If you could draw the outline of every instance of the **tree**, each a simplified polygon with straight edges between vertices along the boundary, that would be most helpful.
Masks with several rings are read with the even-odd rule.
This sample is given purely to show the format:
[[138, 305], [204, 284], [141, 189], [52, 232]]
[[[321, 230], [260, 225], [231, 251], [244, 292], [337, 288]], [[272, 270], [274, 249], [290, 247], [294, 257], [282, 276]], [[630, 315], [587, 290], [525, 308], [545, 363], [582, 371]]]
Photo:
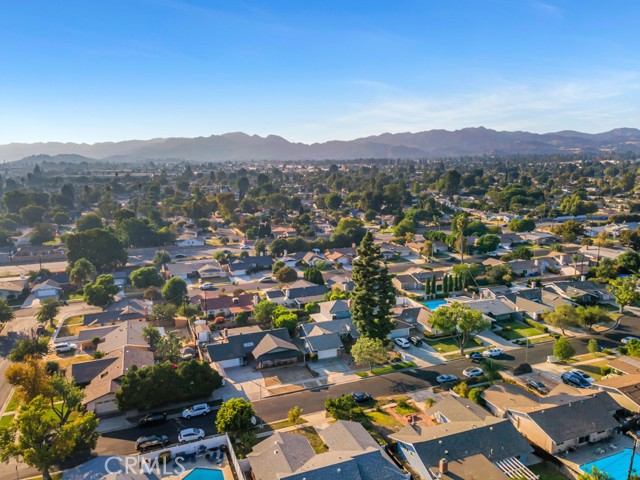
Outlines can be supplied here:
[[290, 424], [295, 425], [298, 423], [303, 412], [303, 409], [297, 406], [292, 407], [288, 412], [288, 420]]
[[628, 355], [636, 357], [640, 357], [640, 341], [639, 341], [635, 339], [630, 339], [626, 346]]
[[262, 324], [267, 323], [272, 321], [275, 310], [277, 306], [275, 303], [270, 302], [266, 300], [262, 300], [254, 307], [253, 314], [257, 322]]
[[49, 339], [45, 337], [39, 338], [34, 331], [24, 338], [17, 340], [14, 347], [8, 355], [8, 359], [14, 362], [22, 362], [30, 358], [43, 358], [49, 351]]
[[35, 224], [41, 222], [46, 212], [46, 208], [36, 205], [29, 205], [20, 209], [20, 215], [25, 224], [30, 226]]
[[631, 277], [626, 277], [618, 278], [609, 282], [608, 290], [614, 295], [615, 300], [620, 307], [620, 313], [623, 313], [625, 306], [634, 304], [640, 301], [640, 294], [637, 290], [637, 285], [638, 281], [636, 276]]
[[35, 224], [33, 230], [29, 239], [30, 243], [34, 245], [41, 245], [44, 243], [52, 241], [55, 237], [55, 233], [51, 224], [40, 222]]
[[162, 266], [166, 266], [170, 261], [171, 263], [171, 257], [170, 253], [166, 250], [157, 250], [154, 255], [153, 262], [155, 265]]
[[334, 419], [339, 420], [352, 420], [360, 413], [355, 400], [352, 395], [345, 395], [335, 398], [328, 398], [325, 402], [325, 408]]
[[348, 240], [348, 244], [355, 243], [360, 243], [364, 237], [366, 232], [367, 232], [362, 221], [358, 219], [347, 217], [343, 217], [338, 223], [334, 230], [333, 239], [341, 236]]
[[254, 250], [256, 255], [264, 255], [266, 251], [266, 244], [264, 240], [257, 240], [254, 245]]
[[150, 286], [154, 286], [159, 287], [164, 284], [164, 280], [159, 273], [156, 267], [150, 266], [146, 267], [142, 267], [131, 272], [130, 277], [132, 284], [137, 288], [146, 288]]
[[98, 215], [94, 213], [90, 213], [81, 216], [76, 223], [76, 231], [81, 232], [93, 229], [99, 229], [103, 227], [102, 219]]
[[319, 285], [323, 285], [325, 284], [323, 276], [321, 271], [313, 267], [308, 269], [304, 273], [304, 279], [312, 283]]
[[[578, 480], [614, 480], [612, 476], [605, 472], [603, 472], [596, 467], [592, 467], [589, 472], [579, 475]], [[631, 480], [634, 480], [635, 475], [631, 477]]]
[[487, 280], [490, 285], [495, 284], [510, 285], [512, 280], [512, 273], [510, 265], [498, 265], [494, 265], [487, 269], [486, 276]]
[[461, 256], [461, 263], [464, 263], [464, 255], [466, 248], [466, 241], [465, 237], [464, 232], [467, 227], [468, 223], [468, 218], [466, 214], [459, 214], [454, 218], [453, 223], [453, 229], [454, 233], [457, 233], [456, 249]]
[[50, 390], [49, 376], [47, 372], [45, 363], [39, 359], [33, 357], [28, 359], [23, 363], [16, 363], [9, 365], [5, 373], [5, 377], [8, 383], [16, 388], [16, 392], [19, 400], [23, 403], [28, 403], [40, 395], [49, 396]]
[[182, 278], [178, 277], [171, 277], [164, 286], [162, 290], [162, 295], [167, 302], [171, 302], [177, 306], [181, 304], [184, 298], [187, 294], [187, 287], [186, 283]]
[[580, 324], [586, 326], [590, 329], [592, 329], [593, 325], [604, 323], [608, 323], [612, 321], [611, 317], [607, 311], [601, 307], [597, 306], [581, 306], [576, 309], [577, 310], [578, 318]]
[[588, 343], [587, 348], [590, 353], [595, 356], [600, 350], [599, 345], [597, 339], [593, 338], [591, 339], [590, 339]]
[[177, 312], [177, 307], [174, 303], [166, 302], [164, 303], [157, 303], [153, 305], [151, 315], [151, 319], [160, 324], [165, 325], [172, 325], [175, 319]]
[[283, 267], [276, 271], [275, 274], [276, 280], [281, 283], [290, 283], [295, 281], [299, 278], [296, 270], [291, 267], [287, 266], [283, 266]]
[[545, 322], [554, 327], [560, 328], [563, 335], [565, 335], [565, 328], [572, 327], [579, 325], [580, 320], [576, 308], [571, 305], [561, 305], [556, 308], [555, 311], [549, 312], [544, 316]]
[[510, 231], [515, 232], [529, 232], [535, 230], [536, 225], [534, 220], [529, 218], [525, 218], [523, 219], [512, 219], [509, 223], [508, 227]]
[[373, 365], [378, 365], [386, 363], [388, 360], [388, 356], [387, 351], [382, 341], [377, 338], [369, 338], [361, 336], [354, 344], [351, 349], [351, 354], [353, 357], [355, 362], [360, 365], [368, 365], [371, 371]]
[[156, 348], [159, 342], [162, 337], [159, 330], [155, 327], [151, 326], [145, 326], [142, 330], [143, 337], [147, 340], [152, 350]]
[[342, 203], [342, 198], [337, 194], [333, 193], [328, 195], [325, 198], [325, 205], [327, 209], [332, 210], [336, 210], [340, 207]]
[[97, 275], [96, 267], [91, 262], [84, 258], [81, 258], [75, 262], [70, 272], [70, 282], [77, 288], [82, 288], [87, 283], [94, 281]]
[[353, 320], [361, 335], [370, 338], [377, 338], [385, 342], [394, 325], [391, 316], [391, 308], [395, 307], [396, 297], [396, 292], [392, 282], [392, 277], [389, 273], [387, 267], [381, 262], [382, 258], [380, 251], [380, 246], [373, 243], [374, 238], [372, 232], [367, 232], [357, 252], [358, 257], [353, 261], [352, 278], [354, 284], [351, 309]]
[[627, 273], [640, 274], [640, 254], [632, 250], [628, 250], [617, 258], [616, 262], [623, 273]]
[[6, 300], [0, 298], [0, 323], [6, 323], [12, 321], [15, 317], [15, 313], [14, 309], [10, 306]]
[[567, 339], [563, 337], [560, 337], [554, 342], [553, 353], [555, 357], [562, 361], [565, 361], [571, 358], [575, 353], [575, 349]]
[[126, 246], [113, 232], [105, 229], [93, 229], [65, 236], [65, 242], [67, 246], [67, 258], [70, 264], [74, 265], [79, 259], [84, 258], [92, 263], [98, 271], [125, 265], [128, 257]]
[[442, 332], [451, 334], [456, 337], [459, 344], [461, 354], [464, 355], [464, 349], [467, 342], [473, 334], [477, 333], [485, 329], [489, 326], [489, 322], [484, 319], [481, 312], [471, 309], [468, 305], [458, 302], [454, 302], [447, 306], [443, 306], [435, 310], [431, 318], [433, 327]]
[[120, 291], [119, 287], [115, 285], [113, 275], [107, 274], [102, 274], [93, 282], [88, 283], [84, 288], [84, 299], [87, 304], [101, 307], [105, 307], [112, 302], [114, 296]]
[[80, 453], [95, 448], [98, 436], [96, 429], [99, 422], [92, 412], [81, 413], [61, 426], [55, 416], [48, 415], [50, 405], [45, 397], [39, 396], [27, 405], [22, 406], [17, 416], [11, 421], [9, 425], [0, 429], [0, 460], [6, 462], [13, 458], [39, 470], [42, 474], [44, 480], [50, 480], [51, 476], [49, 472], [52, 466]]
[[51, 298], [46, 299], [42, 300], [39, 308], [36, 314], [36, 318], [38, 322], [44, 324], [48, 322], [52, 325], [54, 320], [58, 314], [60, 310], [60, 304], [58, 300]]
[[489, 381], [493, 381], [500, 378], [500, 367], [498, 363], [489, 358], [482, 360], [482, 369], [485, 373], [486, 376]]
[[481, 253], [487, 253], [495, 251], [499, 245], [500, 239], [497, 235], [493, 234], [485, 234], [477, 239], [475, 243], [475, 248]]
[[222, 433], [235, 432], [247, 429], [251, 427], [251, 420], [256, 415], [252, 404], [243, 398], [233, 398], [222, 403], [217, 415], [215, 423], [218, 432]]
[[297, 325], [298, 319], [297, 314], [290, 312], [289, 312], [279, 315], [274, 319], [273, 324], [275, 328], [287, 328], [287, 329], [291, 335], [294, 332]]
[[74, 379], [67, 379], [63, 373], [57, 372], [51, 378], [49, 383], [50, 387], [49, 398], [52, 412], [57, 416], [61, 427], [69, 420], [71, 413], [78, 410], [84, 397], [84, 393], [82, 389], [76, 385]]
[[238, 178], [236, 183], [238, 188], [239, 195], [238, 196], [238, 200], [241, 201], [245, 198], [244, 197], [249, 189], [250, 185], [248, 178], [245, 176], [243, 176]]
[[552, 231], [556, 234], [561, 236], [562, 240], [566, 243], [570, 242], [574, 242], [578, 236], [584, 235], [584, 225], [581, 223], [574, 220], [569, 220], [553, 228]]
[[180, 357], [180, 352], [181, 346], [180, 339], [176, 336], [174, 332], [169, 332], [159, 340], [157, 345], [156, 354], [160, 361], [174, 363], [179, 361]]

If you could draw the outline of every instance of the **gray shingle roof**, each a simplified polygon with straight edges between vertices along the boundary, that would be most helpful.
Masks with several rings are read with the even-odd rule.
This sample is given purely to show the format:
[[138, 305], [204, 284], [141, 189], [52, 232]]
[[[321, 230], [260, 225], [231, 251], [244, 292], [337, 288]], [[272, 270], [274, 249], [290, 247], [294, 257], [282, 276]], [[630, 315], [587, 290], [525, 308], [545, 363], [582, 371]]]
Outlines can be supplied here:
[[243, 358], [251, 354], [260, 341], [268, 334], [278, 337], [288, 342], [292, 341], [286, 328], [281, 328], [268, 331], [251, 332], [238, 335], [233, 335], [233, 330], [231, 330], [226, 342], [222, 343], [214, 343], [207, 345], [207, 350], [212, 361], [220, 361], [238, 358]]
[[274, 335], [266, 334], [254, 349], [251, 354], [257, 359], [276, 350], [291, 350], [299, 353], [298, 348], [291, 342]]

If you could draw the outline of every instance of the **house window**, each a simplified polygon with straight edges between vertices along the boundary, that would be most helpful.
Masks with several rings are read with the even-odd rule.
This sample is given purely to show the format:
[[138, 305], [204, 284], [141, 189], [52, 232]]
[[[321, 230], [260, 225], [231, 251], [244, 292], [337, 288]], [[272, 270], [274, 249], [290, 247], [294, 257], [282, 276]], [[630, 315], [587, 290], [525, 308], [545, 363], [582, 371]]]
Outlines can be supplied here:
[[588, 442], [590, 437], [589, 435], [585, 435], [587, 436], [582, 436], [578, 438], [578, 444], [580, 445]]

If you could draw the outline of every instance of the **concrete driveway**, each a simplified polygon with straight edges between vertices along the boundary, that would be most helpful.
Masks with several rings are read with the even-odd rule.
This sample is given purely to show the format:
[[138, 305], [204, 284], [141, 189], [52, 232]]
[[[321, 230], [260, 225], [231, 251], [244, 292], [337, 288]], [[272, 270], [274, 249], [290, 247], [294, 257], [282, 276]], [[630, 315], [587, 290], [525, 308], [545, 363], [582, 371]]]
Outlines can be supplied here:
[[444, 362], [440, 355], [436, 353], [430, 348], [423, 343], [422, 345], [418, 346], [412, 345], [406, 350], [394, 344], [394, 350], [399, 353], [404, 360], [409, 361], [413, 361], [417, 365], [422, 367], [442, 364]]
[[241, 397], [245, 398], [250, 401], [256, 401], [268, 394], [263, 377], [261, 372], [252, 370], [254, 369], [250, 366], [244, 367], [237, 367], [225, 369], [226, 386], [221, 389], [219, 393], [222, 395], [222, 399], [226, 400], [230, 398]]

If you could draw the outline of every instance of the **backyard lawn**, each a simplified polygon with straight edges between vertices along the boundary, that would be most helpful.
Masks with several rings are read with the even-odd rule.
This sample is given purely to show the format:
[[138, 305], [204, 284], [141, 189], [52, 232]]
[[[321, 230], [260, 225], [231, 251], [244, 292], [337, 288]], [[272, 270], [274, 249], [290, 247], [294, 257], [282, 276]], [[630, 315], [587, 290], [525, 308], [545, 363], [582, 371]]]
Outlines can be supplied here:
[[[433, 349], [440, 353], [447, 353], [457, 351], [461, 348], [459, 345], [458, 340], [451, 337], [446, 338], [436, 339], [429, 339], [425, 338], [425, 342]], [[465, 345], [465, 348], [472, 348], [482, 346], [482, 342], [473, 338], [472, 339], [468, 339]]]
[[530, 466], [529, 469], [534, 473], [539, 476], [540, 480], [568, 480], [567, 477], [562, 474], [550, 464], [543, 462], [538, 464]]
[[392, 430], [399, 429], [403, 426], [393, 416], [385, 412], [372, 411], [364, 414], [374, 425], [382, 428]]
[[535, 336], [544, 334], [544, 332], [530, 326], [524, 323], [517, 321], [512, 321], [508, 322], [499, 322], [499, 325], [504, 329], [496, 333], [507, 340], [514, 340], [519, 338]]
[[58, 335], [59, 337], [76, 336], [83, 325], [84, 317], [83, 315], [76, 315], [78, 316], [73, 316], [66, 319], [63, 324]]
[[312, 447], [317, 454], [325, 452], [329, 449], [326, 444], [324, 444], [322, 440], [316, 431], [313, 427], [302, 427], [302, 428], [294, 430], [287, 432], [287, 433], [304, 435], [309, 441]]

